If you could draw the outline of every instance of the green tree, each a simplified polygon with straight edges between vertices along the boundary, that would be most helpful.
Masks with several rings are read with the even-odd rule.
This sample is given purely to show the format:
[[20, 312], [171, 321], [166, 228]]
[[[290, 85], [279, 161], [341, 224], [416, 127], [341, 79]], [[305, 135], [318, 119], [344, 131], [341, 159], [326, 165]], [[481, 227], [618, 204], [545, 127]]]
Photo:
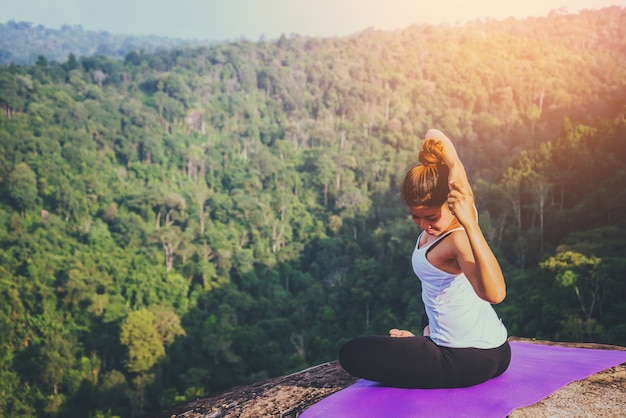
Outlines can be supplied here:
[[120, 328], [120, 342], [127, 350], [126, 355], [125, 366], [127, 370], [133, 373], [146, 373], [153, 367], [164, 357], [165, 351], [154, 323], [154, 314], [147, 309], [140, 309], [140, 310], [132, 312], [122, 321]]
[[7, 185], [10, 197], [15, 201], [19, 208], [23, 218], [24, 216], [24, 211], [35, 207], [38, 199], [37, 186], [37, 176], [27, 163], [18, 163], [14, 168], [9, 175]]
[[53, 334], [46, 338], [40, 347], [37, 360], [39, 365], [40, 375], [41, 380], [47, 385], [51, 385], [54, 396], [59, 394], [59, 385], [67, 378], [75, 363], [75, 353], [76, 347], [66, 335]]
[[548, 259], [540, 264], [541, 267], [552, 271], [556, 273], [556, 279], [559, 285], [565, 288], [572, 288], [576, 295], [581, 312], [585, 320], [590, 321], [596, 310], [600, 310], [604, 297], [604, 284], [607, 278], [605, 273], [600, 268], [602, 260], [597, 257], [589, 257], [577, 252], [569, 251], [565, 251], [559, 253], [555, 256]]

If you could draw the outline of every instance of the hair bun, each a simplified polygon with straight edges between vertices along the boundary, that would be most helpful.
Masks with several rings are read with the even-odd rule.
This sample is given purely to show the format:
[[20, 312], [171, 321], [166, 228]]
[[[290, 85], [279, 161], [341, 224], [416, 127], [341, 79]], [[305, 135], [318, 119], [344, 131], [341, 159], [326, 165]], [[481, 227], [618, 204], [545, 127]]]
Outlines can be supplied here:
[[443, 164], [443, 144], [433, 139], [426, 139], [418, 156], [419, 161], [425, 166], [438, 166]]

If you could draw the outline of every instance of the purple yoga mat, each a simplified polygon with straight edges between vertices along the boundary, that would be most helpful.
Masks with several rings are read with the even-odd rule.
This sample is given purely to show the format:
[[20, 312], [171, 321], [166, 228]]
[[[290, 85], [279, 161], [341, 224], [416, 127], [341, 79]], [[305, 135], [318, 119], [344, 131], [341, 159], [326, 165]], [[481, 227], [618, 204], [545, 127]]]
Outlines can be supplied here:
[[539, 402], [553, 392], [574, 381], [583, 379], [605, 369], [616, 366], [626, 361], [626, 351], [600, 350], [552, 346], [521, 342], [511, 342], [512, 357], [510, 366], [504, 374], [481, 384], [467, 388], [443, 389], [404, 389], [388, 387], [366, 380], [359, 380], [354, 385], [333, 394], [304, 411], [302, 418], [322, 418], [430, 417], [505, 417], [513, 410]]

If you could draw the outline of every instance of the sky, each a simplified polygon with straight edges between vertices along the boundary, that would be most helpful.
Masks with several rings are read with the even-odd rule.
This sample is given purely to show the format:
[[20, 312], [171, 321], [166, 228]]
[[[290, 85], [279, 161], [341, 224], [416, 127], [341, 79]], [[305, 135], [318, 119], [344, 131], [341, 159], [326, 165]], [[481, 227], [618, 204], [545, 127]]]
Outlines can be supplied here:
[[478, 19], [496, 19], [536, 17], [546, 17], [551, 10], [562, 10], [572, 14], [585, 9], [598, 9], [614, 5], [626, 8], [626, 0], [364, 0], [97, 0], [1, 0], [0, 5], [0, 24], [10, 21], [27, 22], [57, 30], [63, 25], [75, 26], [80, 24], [85, 30], [106, 31], [113, 34], [134, 35], [154, 35], [175, 38], [205, 40], [232, 40], [245, 39], [255, 41], [261, 38], [276, 40], [281, 34], [322, 37], [345, 36], [370, 28], [385, 30], [403, 29], [413, 24], [444, 24], [455, 25]]

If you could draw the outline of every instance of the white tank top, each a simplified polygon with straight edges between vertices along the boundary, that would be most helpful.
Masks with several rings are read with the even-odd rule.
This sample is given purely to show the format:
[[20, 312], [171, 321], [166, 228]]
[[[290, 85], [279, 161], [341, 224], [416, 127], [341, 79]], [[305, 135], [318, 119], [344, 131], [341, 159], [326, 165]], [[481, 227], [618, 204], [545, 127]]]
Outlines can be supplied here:
[[429, 248], [454, 231], [464, 229], [458, 228], [447, 232], [432, 242], [420, 247], [419, 243], [423, 233], [419, 236], [412, 258], [413, 270], [420, 280], [422, 285], [422, 297], [429, 320], [430, 332], [430, 337], [436, 344], [447, 347], [462, 348], [472, 347], [479, 348], [495, 348], [503, 344], [507, 338], [507, 331], [490, 303], [478, 297], [471, 284], [463, 273], [457, 275], [448, 273], [439, 269], [431, 264], [426, 257]]

